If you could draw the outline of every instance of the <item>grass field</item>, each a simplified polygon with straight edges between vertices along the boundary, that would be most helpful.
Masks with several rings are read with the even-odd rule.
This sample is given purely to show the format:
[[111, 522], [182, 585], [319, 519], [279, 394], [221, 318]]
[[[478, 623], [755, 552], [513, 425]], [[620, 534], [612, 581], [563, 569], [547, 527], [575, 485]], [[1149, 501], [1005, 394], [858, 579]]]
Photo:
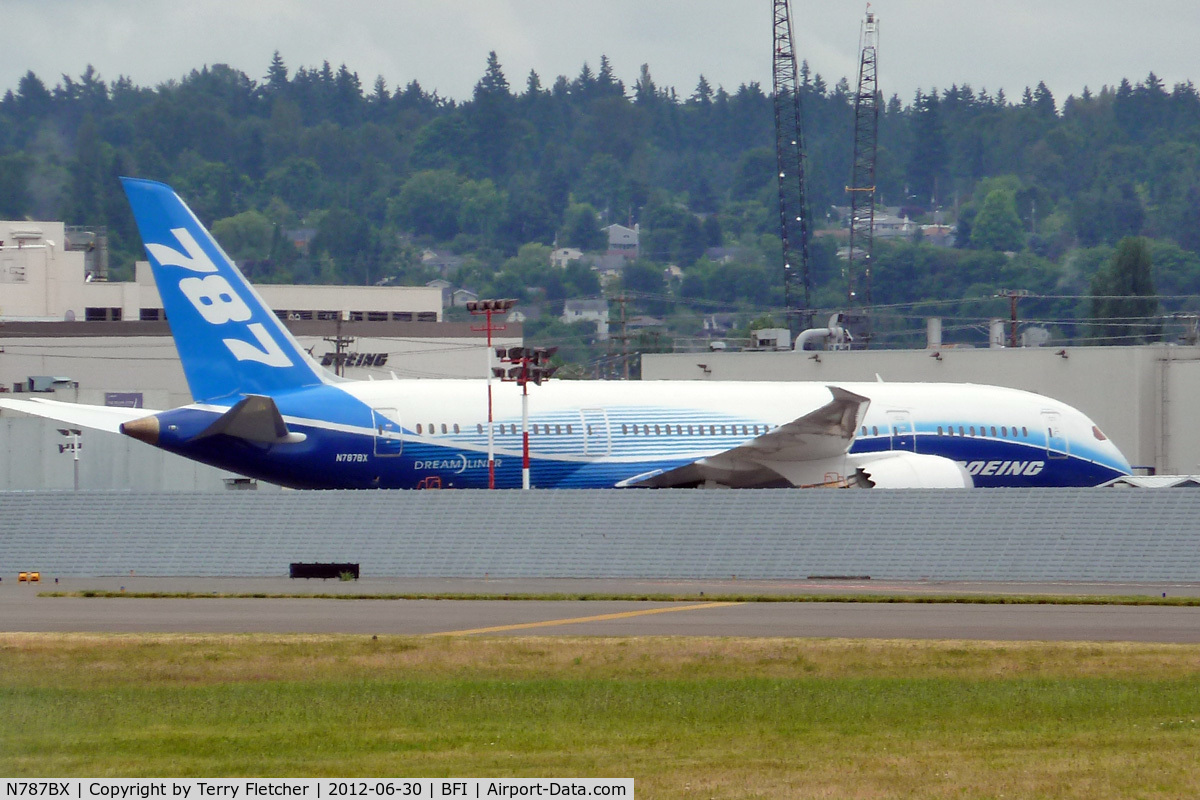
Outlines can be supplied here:
[[1200, 796], [1200, 646], [1169, 645], [660, 638], [444, 638], [332, 636], [0, 634], [0, 773], [9, 776], [281, 776], [634, 777], [640, 798], [1176, 798]]

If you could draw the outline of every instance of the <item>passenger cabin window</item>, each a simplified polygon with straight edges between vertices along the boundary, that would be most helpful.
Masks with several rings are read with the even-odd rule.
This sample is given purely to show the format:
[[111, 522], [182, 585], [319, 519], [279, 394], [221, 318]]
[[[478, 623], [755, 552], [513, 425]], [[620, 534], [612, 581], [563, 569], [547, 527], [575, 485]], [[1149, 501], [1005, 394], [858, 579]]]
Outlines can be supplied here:
[[422, 434], [422, 425], [421, 423], [417, 423], [416, 427], [416, 431], [418, 434]]

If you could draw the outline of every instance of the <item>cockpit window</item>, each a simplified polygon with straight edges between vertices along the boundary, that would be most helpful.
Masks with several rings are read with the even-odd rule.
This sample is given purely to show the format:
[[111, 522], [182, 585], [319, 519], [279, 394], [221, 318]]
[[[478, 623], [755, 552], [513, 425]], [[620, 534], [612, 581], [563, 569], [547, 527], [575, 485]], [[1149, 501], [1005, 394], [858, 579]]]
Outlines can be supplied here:
[[1097, 426], [1093, 425], [1092, 427], [1092, 431], [1095, 438], [1100, 441], [1105, 441], [1108, 439], [1105, 435]]

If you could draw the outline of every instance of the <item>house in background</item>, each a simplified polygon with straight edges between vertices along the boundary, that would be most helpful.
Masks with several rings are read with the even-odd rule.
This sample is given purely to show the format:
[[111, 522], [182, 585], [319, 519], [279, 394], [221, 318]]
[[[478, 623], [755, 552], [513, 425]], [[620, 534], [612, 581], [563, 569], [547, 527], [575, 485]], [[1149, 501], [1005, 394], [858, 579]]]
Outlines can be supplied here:
[[285, 229], [282, 234], [285, 239], [302, 255], [307, 256], [309, 253], [311, 244], [317, 234], [316, 228], [300, 228], [298, 229]]
[[737, 316], [733, 313], [721, 312], [707, 315], [704, 319], [703, 324], [703, 332], [705, 336], [712, 337], [723, 337], [730, 333], [737, 325]]
[[873, 233], [876, 238], [902, 238], [911, 239], [917, 228], [910, 218], [902, 214], [898, 216], [887, 213], [877, 213], [874, 218]]
[[650, 329], [661, 328], [665, 327], [667, 323], [663, 319], [647, 315], [635, 315], [627, 319], [625, 325], [627, 331], [634, 332]]
[[461, 267], [465, 262], [464, 258], [449, 251], [427, 249], [422, 252], [421, 263], [425, 267], [444, 277]]
[[640, 235], [640, 225], [636, 223], [632, 229], [618, 224], [613, 224], [603, 228], [608, 238], [608, 248], [606, 254], [620, 256], [629, 261], [637, 260], [640, 255], [639, 239]]
[[597, 340], [606, 341], [609, 337], [609, 310], [607, 301], [603, 299], [577, 299], [565, 301], [561, 321], [569, 324], [584, 321], [590, 321], [596, 323]]
[[542, 316], [542, 309], [540, 304], [529, 304], [514, 307], [506, 317], [506, 322], [517, 323], [536, 322], [540, 320]]
[[602, 286], [607, 286], [619, 280], [623, 274], [625, 266], [628, 262], [624, 257], [617, 255], [594, 255], [585, 257], [584, 262], [588, 264], [591, 270], [596, 272]]
[[449, 281], [442, 278], [438, 278], [427, 282], [425, 286], [429, 288], [435, 288], [440, 290], [442, 294], [442, 307], [445, 308], [452, 305], [452, 298], [453, 284]]
[[454, 307], [463, 307], [469, 302], [478, 300], [478, 294], [469, 289], [464, 288], [460, 288], [453, 291], [450, 296], [450, 305]]
[[565, 269], [569, 263], [579, 260], [583, 257], [583, 252], [577, 248], [564, 247], [556, 249], [551, 253], [551, 265], [561, 269]]
[[935, 246], [946, 247], [954, 247], [956, 240], [956, 228], [942, 223], [936, 223], [929, 225], [922, 225], [921, 229], [923, 240], [927, 243]]

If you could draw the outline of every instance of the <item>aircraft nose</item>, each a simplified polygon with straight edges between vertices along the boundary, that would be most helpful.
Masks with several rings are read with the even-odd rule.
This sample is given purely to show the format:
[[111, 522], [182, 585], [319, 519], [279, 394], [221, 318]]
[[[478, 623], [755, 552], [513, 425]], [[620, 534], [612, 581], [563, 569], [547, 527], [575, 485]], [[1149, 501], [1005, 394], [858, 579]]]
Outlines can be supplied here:
[[[1132, 474], [1132, 468], [1130, 463], [1125, 455], [1116, 444], [1106, 437], [1102, 443], [1104, 445], [1113, 466], [1127, 474]], [[1100, 430], [1094, 427], [1095, 432]]]
[[158, 445], [161, 424], [156, 416], [152, 415], [143, 418], [123, 423], [118, 427], [121, 433], [151, 445]]

